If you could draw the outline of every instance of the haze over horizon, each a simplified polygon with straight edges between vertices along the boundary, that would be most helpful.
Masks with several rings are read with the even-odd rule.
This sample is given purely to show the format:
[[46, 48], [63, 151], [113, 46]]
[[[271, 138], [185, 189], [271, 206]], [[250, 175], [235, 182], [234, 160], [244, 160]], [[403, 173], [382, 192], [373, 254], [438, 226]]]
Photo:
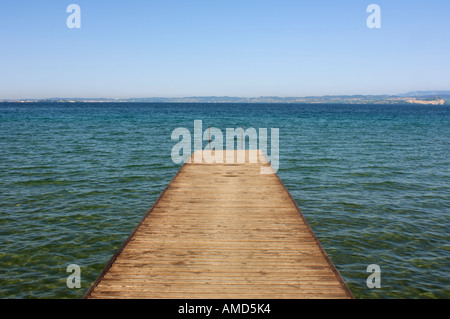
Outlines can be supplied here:
[[[19, 0], [3, 3], [0, 13], [0, 99], [91, 98], [128, 98], [214, 96], [247, 97], [271, 96], [292, 97], [335, 95], [395, 95], [413, 91], [444, 90], [450, 88], [450, 21], [448, 17], [450, 2], [446, 1], [339, 1], [301, 2], [292, 0], [240, 1], [167, 1], [157, 0], [147, 4], [134, 0], [123, 3], [101, 0], [93, 2], [82, 0], [56, 2], [47, 0], [36, 2]], [[81, 29], [70, 29], [66, 26], [67, 6], [76, 2], [81, 8]], [[381, 8], [381, 29], [368, 29], [366, 6], [376, 2]]]

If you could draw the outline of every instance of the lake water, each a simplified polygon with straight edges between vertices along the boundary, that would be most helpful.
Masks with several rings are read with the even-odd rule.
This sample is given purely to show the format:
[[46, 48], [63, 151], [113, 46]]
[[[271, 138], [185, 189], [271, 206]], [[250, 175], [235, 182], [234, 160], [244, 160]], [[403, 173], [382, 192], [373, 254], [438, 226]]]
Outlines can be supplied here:
[[[171, 140], [171, 132], [178, 127], [185, 127], [193, 133], [194, 120], [203, 120], [203, 130], [212, 125], [225, 132], [225, 128], [280, 128], [280, 165], [278, 173], [312, 227], [336, 267], [357, 298], [450, 298], [450, 224], [450, 108], [446, 106], [392, 105], [330, 105], [257, 104], [36, 103], [24, 104], [0, 103], [0, 298], [81, 298], [112, 256], [166, 186], [180, 167], [171, 161], [171, 149], [177, 142]], [[66, 285], [66, 266], [77, 263], [81, 268], [82, 289], [69, 289]], [[370, 289], [366, 286], [367, 268], [372, 263], [381, 267], [381, 289]]]

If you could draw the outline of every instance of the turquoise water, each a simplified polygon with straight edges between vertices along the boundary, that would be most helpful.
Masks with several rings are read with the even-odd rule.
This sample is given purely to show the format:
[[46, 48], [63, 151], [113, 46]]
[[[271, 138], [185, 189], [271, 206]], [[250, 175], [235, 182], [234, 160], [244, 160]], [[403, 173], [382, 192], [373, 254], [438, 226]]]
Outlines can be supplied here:
[[[181, 166], [172, 163], [170, 154], [175, 142], [169, 137], [176, 127], [187, 127], [192, 133], [194, 120], [202, 120], [204, 130], [210, 125], [220, 128], [223, 132], [229, 127], [280, 128], [280, 176], [313, 228], [330, 257], [357, 298], [450, 298], [450, 281], [447, 273], [450, 269], [450, 107], [434, 106], [239, 104], [24, 104], [2, 103], [0, 111], [0, 298], [80, 298]], [[82, 289], [69, 289], [66, 285], [66, 266], [77, 263], [81, 268]], [[369, 289], [366, 285], [366, 266], [377, 263], [381, 268], [381, 289]]]

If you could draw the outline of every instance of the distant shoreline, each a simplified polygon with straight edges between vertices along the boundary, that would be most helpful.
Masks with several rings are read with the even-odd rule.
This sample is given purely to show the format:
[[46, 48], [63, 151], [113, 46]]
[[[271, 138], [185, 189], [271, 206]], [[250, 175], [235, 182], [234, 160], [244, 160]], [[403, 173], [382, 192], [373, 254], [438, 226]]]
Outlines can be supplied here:
[[153, 98], [135, 98], [123, 99], [95, 98], [62, 98], [40, 99], [6, 99], [0, 100], [0, 103], [247, 103], [251, 104], [258, 103], [275, 103], [298, 104], [386, 104], [390, 105], [401, 104], [440, 105], [450, 105], [450, 91], [448, 95], [434, 96], [422, 96], [418, 97], [412, 96], [395, 96], [379, 95], [363, 96], [359, 95], [349, 96], [333, 96], [311, 97], [253, 97], [249, 98], [233, 97], [194, 97], [172, 98], [157, 97]]
[[379, 95], [331, 95], [315, 96], [291, 97], [270, 96], [248, 97], [216, 96], [166, 97], [128, 98], [73, 98], [75, 97], [63, 98], [59, 97], [34, 99], [29, 98], [25, 99], [0, 99], [0, 102], [8, 102], [31, 103], [36, 102], [59, 103], [74, 103], [78, 102], [93, 103], [137, 103], [141, 102], [150, 103], [286, 103], [309, 104], [325, 104], [329, 103], [338, 104], [410, 104], [439, 105], [450, 104], [450, 91], [442, 90], [435, 90], [433, 91], [417, 91], [400, 94], [391, 95], [387, 94]]

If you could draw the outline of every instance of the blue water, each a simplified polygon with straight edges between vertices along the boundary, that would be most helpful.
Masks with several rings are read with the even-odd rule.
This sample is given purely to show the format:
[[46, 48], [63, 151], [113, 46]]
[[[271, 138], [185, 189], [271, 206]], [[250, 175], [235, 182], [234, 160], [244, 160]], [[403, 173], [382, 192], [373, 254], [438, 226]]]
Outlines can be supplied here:
[[[0, 112], [0, 298], [81, 298], [106, 264], [181, 166], [171, 162], [171, 150], [176, 142], [171, 140], [171, 132], [178, 127], [186, 127], [193, 133], [194, 120], [203, 120], [203, 129], [213, 125], [225, 132], [226, 127], [280, 128], [280, 164], [279, 175], [313, 228], [331, 259], [357, 298], [450, 298], [450, 224], [450, 108], [446, 106], [384, 105], [209, 104], [167, 104], [39, 103], [25, 104], [1, 103]], [[69, 289], [66, 285], [66, 266], [77, 263], [81, 267], [82, 289]], [[381, 269], [381, 289], [368, 289], [366, 267], [377, 263]]]

